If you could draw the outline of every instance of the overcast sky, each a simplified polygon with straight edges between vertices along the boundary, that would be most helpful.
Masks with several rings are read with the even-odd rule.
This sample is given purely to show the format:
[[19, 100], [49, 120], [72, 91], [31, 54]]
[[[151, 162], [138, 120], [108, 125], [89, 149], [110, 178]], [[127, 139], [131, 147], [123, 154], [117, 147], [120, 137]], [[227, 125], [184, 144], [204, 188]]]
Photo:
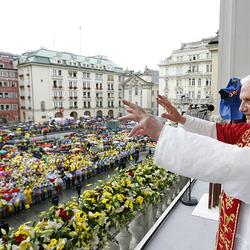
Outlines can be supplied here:
[[[54, 50], [71, 52], [77, 54], [81, 54], [86, 56], [105, 55], [115, 63], [126, 69], [143, 70], [146, 64], [150, 69], [158, 69], [159, 62], [169, 56], [172, 50], [180, 48], [181, 42], [187, 42], [196, 41], [206, 37], [214, 36], [219, 27], [219, 0], [87, 0], [6, 0], [1, 2], [1, 26], [0, 51], [22, 54], [29, 50], [35, 50], [43, 47]], [[81, 47], [80, 44], [80, 25], [81, 27]]]

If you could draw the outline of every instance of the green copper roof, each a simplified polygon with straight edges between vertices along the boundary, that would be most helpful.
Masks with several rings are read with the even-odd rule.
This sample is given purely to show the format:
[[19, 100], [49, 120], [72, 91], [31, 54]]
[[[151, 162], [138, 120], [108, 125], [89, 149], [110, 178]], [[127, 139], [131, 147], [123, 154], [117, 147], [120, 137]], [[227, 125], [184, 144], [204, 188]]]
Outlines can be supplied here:
[[[19, 60], [19, 65], [29, 63], [55, 64], [58, 64], [57, 61], [60, 61], [60, 65], [69, 66], [88, 68], [100, 69], [117, 72], [123, 72], [122, 68], [106, 58], [105, 56], [95, 56], [89, 57], [80, 55], [76, 55], [71, 53], [65, 52], [61, 52], [44, 49], [40, 49], [35, 51], [29, 52], [22, 54]], [[76, 65], [72, 65], [69, 63], [76, 63]]]

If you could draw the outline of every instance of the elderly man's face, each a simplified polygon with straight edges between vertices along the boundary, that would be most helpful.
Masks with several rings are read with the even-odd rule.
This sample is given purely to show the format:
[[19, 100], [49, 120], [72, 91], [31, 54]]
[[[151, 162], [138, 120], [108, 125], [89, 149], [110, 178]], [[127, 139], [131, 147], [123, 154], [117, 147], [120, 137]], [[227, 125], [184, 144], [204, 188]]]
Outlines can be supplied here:
[[249, 123], [250, 125], [250, 83], [245, 83], [247, 84], [243, 84], [241, 90], [240, 94], [240, 98], [242, 101], [241, 105], [240, 106], [239, 110], [246, 115], [246, 119], [247, 123]]

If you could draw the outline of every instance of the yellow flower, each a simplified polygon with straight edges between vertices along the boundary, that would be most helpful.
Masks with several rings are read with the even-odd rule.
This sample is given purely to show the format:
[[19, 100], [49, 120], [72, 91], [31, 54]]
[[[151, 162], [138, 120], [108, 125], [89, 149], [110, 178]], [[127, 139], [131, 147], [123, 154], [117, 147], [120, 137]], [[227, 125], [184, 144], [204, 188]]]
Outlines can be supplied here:
[[101, 213], [97, 212], [96, 211], [93, 215], [94, 219], [95, 218], [101, 217]]
[[130, 200], [126, 200], [125, 204], [124, 205], [126, 208], [130, 208], [130, 210], [133, 210], [133, 202]]
[[51, 240], [48, 246], [50, 249], [54, 249], [57, 243], [57, 240], [55, 239], [51, 239]]
[[113, 195], [109, 192], [105, 190], [103, 193], [104, 197], [107, 197], [108, 198], [112, 196]]
[[81, 216], [82, 212], [80, 211], [78, 211], [75, 216], [76, 216], [76, 218], [82, 217]]
[[76, 220], [78, 224], [79, 223], [82, 223], [83, 222], [83, 218], [79, 217], [78, 216]]
[[124, 199], [124, 195], [120, 194], [117, 194], [116, 196], [118, 200], [118, 201], [122, 202]]
[[109, 200], [105, 198], [100, 201], [104, 204], [106, 204]]
[[31, 243], [27, 241], [22, 241], [20, 245], [20, 250], [25, 250], [30, 249], [31, 245]]
[[127, 178], [125, 181], [126, 182], [126, 186], [129, 187], [131, 186], [131, 180]]
[[138, 196], [135, 201], [137, 204], [142, 205], [143, 201], [143, 197], [142, 196]]
[[105, 205], [106, 209], [105, 211], [110, 212], [111, 208], [112, 208], [111, 205], [107, 204]]

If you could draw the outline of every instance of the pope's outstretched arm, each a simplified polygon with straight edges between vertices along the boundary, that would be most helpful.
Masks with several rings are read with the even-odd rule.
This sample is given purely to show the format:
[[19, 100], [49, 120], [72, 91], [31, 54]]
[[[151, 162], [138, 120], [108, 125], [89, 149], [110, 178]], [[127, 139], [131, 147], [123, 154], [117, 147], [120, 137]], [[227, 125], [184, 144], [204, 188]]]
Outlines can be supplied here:
[[136, 105], [126, 101], [123, 103], [128, 106], [129, 115], [123, 117], [119, 120], [133, 120], [139, 122], [131, 132], [131, 136], [139, 134], [146, 134], [158, 140], [155, 155], [155, 161], [158, 165], [178, 174], [210, 182], [219, 183], [223, 183], [226, 193], [245, 202], [250, 204], [250, 195], [249, 191], [250, 181], [250, 170], [249, 165], [250, 149], [249, 147], [241, 148], [235, 145], [231, 145], [220, 142], [212, 138], [188, 132], [180, 128], [174, 128], [166, 125], [164, 126], [152, 116]]

